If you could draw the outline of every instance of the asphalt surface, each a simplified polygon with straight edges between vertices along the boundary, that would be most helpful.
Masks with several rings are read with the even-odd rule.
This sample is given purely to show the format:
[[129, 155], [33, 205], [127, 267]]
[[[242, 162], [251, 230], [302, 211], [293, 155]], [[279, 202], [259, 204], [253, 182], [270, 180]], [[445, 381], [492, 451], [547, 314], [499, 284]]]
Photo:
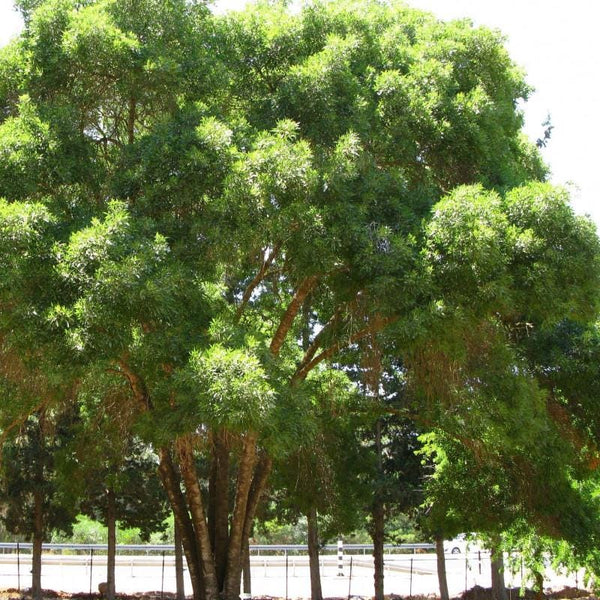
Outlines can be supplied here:
[[[285, 567], [285, 557], [260, 557], [252, 557], [252, 595], [288, 598], [310, 598], [310, 582], [307, 558], [290, 556]], [[106, 557], [95, 556], [91, 562], [89, 556], [44, 555], [42, 574], [42, 588], [73, 593], [97, 591], [99, 583], [106, 580]], [[118, 556], [116, 572], [117, 592], [124, 593], [175, 591], [175, 572], [172, 557], [166, 556], [163, 562], [162, 556]], [[388, 555], [385, 560], [385, 593], [405, 596], [437, 593], [438, 589], [435, 554], [416, 554], [412, 555]], [[371, 597], [373, 593], [373, 571], [369, 556], [358, 555], [351, 557], [345, 554], [342, 575], [339, 571], [336, 557], [330, 556], [324, 558], [321, 571], [324, 597], [347, 597], [352, 596]], [[446, 563], [450, 595], [455, 596], [476, 585], [490, 587], [489, 557], [474, 555], [448, 555]], [[18, 565], [16, 555], [0, 555], [0, 588], [27, 588], [31, 586], [30, 556], [21, 556]], [[555, 589], [575, 585], [575, 576], [567, 577], [549, 573], [549, 585]], [[520, 572], [512, 575], [507, 571], [505, 578], [508, 586], [515, 587], [521, 585]], [[186, 570], [186, 593], [191, 594], [191, 586]]]

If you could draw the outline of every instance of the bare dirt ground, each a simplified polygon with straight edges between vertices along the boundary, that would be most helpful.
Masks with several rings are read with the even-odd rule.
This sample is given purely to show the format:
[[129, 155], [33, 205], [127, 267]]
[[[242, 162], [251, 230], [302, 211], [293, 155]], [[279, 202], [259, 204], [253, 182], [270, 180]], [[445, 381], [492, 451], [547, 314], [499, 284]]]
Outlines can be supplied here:
[[[571, 587], [566, 587], [560, 590], [544, 594], [541, 598], [548, 600], [599, 600], [598, 597], [585, 590]], [[72, 594], [50, 590], [43, 590], [44, 600], [102, 600], [103, 596], [99, 593], [91, 594]], [[146, 592], [137, 594], [117, 594], [117, 600], [176, 600], [176, 594], [167, 592]], [[459, 596], [454, 600], [491, 600], [491, 589], [476, 586]], [[29, 590], [6, 589], [8, 590], [0, 590], [0, 600], [27, 600], [32, 598]], [[538, 600], [539, 596], [533, 590], [526, 590], [522, 596], [519, 589], [507, 589], [509, 600]], [[405, 597], [396, 595], [388, 595], [385, 600], [440, 600], [434, 595]], [[285, 600], [272, 596], [253, 597], [253, 600]], [[327, 598], [324, 600], [349, 600], [348, 598]], [[353, 596], [351, 600], [370, 600]]]

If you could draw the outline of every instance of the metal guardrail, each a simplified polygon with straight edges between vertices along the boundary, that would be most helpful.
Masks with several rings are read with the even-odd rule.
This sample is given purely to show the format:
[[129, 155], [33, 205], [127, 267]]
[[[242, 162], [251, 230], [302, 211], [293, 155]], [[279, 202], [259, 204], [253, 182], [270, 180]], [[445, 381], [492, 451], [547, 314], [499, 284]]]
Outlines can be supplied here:
[[[43, 543], [43, 550], [49, 552], [66, 550], [71, 551], [107, 551], [107, 544], [59, 544]], [[117, 545], [117, 552], [174, 552], [174, 545], [165, 544], [161, 545], [139, 544], [141, 545]], [[250, 545], [250, 553], [273, 552], [305, 552], [309, 549], [307, 545], [259, 545]], [[423, 550], [432, 550], [436, 547], [432, 544], [416, 543], [417, 544], [384, 545], [384, 550], [397, 552]], [[32, 543], [8, 542], [0, 542], [0, 550], [5, 550], [32, 550]], [[364, 552], [373, 550], [373, 545], [365, 544], [343, 544], [344, 552], [360, 551]], [[338, 546], [331, 544], [322, 546], [319, 550], [337, 552]]]

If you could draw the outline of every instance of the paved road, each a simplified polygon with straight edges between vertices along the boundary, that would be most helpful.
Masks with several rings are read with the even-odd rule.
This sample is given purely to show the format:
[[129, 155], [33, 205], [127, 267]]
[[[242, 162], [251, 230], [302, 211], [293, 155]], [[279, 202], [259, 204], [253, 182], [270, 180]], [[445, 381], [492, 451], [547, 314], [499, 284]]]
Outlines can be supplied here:
[[[284, 557], [252, 557], [252, 591], [254, 596], [264, 595], [293, 598], [310, 597], [309, 571], [306, 557], [288, 557], [287, 576]], [[44, 588], [72, 592], [96, 591], [99, 583], [105, 580], [105, 557], [96, 556], [90, 566], [89, 557], [45, 555], [42, 575]], [[172, 557], [165, 557], [164, 569], [162, 556], [119, 556], [116, 572], [117, 590], [123, 593], [155, 591], [175, 592], [175, 575]], [[385, 592], [403, 596], [436, 593], [438, 589], [435, 556], [430, 554], [412, 555], [390, 555], [386, 557]], [[350, 573], [350, 557], [346, 554], [342, 576], [339, 575], [336, 557], [326, 557], [321, 568], [324, 597], [373, 596], [373, 572], [368, 556], [354, 556]], [[453, 555], [446, 558], [450, 593], [453, 597], [475, 585], [490, 587], [489, 557]], [[0, 588], [26, 588], [31, 585], [29, 556], [22, 556], [18, 567], [15, 555], [0, 555]], [[557, 588], [575, 584], [575, 579], [552, 575], [552, 585]], [[507, 585], [520, 586], [520, 577], [506, 574]], [[186, 574], [186, 593], [191, 593], [191, 585]]]

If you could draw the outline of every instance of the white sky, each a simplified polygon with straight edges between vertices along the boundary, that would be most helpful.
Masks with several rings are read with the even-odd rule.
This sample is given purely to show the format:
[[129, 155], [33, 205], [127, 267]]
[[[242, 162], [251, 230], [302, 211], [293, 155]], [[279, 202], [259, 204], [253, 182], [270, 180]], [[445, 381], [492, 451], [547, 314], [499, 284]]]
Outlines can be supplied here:
[[[469, 17], [476, 23], [499, 29], [507, 36], [509, 50], [513, 59], [526, 70], [529, 82], [537, 90], [526, 106], [526, 131], [534, 140], [541, 136], [543, 131], [542, 123], [549, 113], [554, 127], [548, 147], [544, 151], [545, 160], [551, 165], [554, 183], [572, 183], [576, 186], [572, 193], [574, 209], [581, 214], [589, 214], [600, 228], [600, 206], [598, 186], [600, 163], [600, 37], [597, 31], [597, 18], [600, 14], [600, 3], [595, 0], [457, 0], [406, 0], [409, 5], [433, 12], [442, 19]], [[10, 0], [0, 0], [0, 46], [4, 44], [19, 31], [21, 24]], [[237, 9], [244, 5], [246, 0], [216, 0], [218, 10]]]

